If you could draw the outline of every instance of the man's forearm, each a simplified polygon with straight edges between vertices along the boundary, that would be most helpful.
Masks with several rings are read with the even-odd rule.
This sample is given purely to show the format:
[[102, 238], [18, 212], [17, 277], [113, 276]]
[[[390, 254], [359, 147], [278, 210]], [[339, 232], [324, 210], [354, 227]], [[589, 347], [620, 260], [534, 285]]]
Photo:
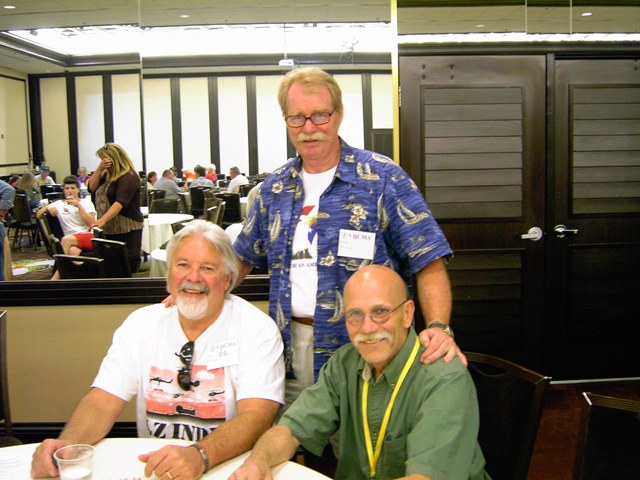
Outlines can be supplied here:
[[234, 457], [252, 448], [259, 437], [271, 427], [279, 406], [276, 402], [260, 399], [248, 399], [239, 401], [238, 416], [225, 422], [198, 443], [206, 450], [211, 465], [215, 465]]
[[438, 259], [425, 267], [416, 274], [417, 288], [420, 305], [423, 316], [427, 325], [433, 321], [437, 321], [449, 325], [452, 306], [451, 288], [446, 268], [442, 259]]
[[115, 396], [100, 389], [92, 388], [90, 392], [82, 398], [60, 436], [60, 440], [70, 443], [80, 443], [93, 444], [105, 437], [112, 427], [115, 421], [121, 413], [126, 405], [125, 401]]
[[296, 450], [300, 444], [297, 439], [293, 436], [289, 428], [283, 425], [277, 425], [266, 432], [257, 442], [254, 447], [250, 458], [257, 461], [266, 463], [270, 468], [290, 459], [295, 454]]

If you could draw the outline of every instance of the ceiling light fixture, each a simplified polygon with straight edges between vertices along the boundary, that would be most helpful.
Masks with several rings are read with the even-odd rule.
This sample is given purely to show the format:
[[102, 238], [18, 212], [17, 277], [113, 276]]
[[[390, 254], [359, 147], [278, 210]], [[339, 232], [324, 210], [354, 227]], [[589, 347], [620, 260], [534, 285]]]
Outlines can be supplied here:
[[594, 14], [591, 12], [584, 12], [580, 15], [584, 17], [592, 16]]

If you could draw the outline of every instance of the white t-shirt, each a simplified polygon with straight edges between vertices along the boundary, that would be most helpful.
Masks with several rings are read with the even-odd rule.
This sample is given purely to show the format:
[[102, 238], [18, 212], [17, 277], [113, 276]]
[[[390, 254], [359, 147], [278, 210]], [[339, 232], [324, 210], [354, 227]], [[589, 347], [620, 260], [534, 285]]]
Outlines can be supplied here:
[[[57, 200], [50, 205], [56, 208], [58, 213], [56, 217], [60, 224], [65, 235], [80, 233], [89, 231], [89, 227], [85, 223], [81, 216], [77, 207], [69, 204], [64, 200]], [[80, 203], [87, 213], [96, 213], [95, 207], [89, 197], [80, 199]]]
[[228, 185], [227, 192], [230, 193], [240, 193], [240, 185], [245, 185], [249, 183], [249, 181], [244, 175], [240, 174], [239, 174], [231, 180], [230, 181]]
[[292, 316], [313, 318], [315, 310], [318, 278], [317, 273], [317, 217], [320, 197], [332, 182], [335, 175], [336, 167], [327, 171], [316, 174], [310, 174], [303, 169], [300, 174], [302, 179], [305, 196], [304, 205], [294, 235], [292, 247], [292, 258], [290, 276], [292, 287]]
[[223, 422], [237, 415], [236, 402], [243, 399], [258, 398], [283, 403], [284, 393], [284, 377], [283, 346], [280, 332], [272, 319], [250, 303], [232, 294], [225, 302], [222, 312], [217, 320], [196, 339], [191, 367], [192, 390], [184, 391], [178, 384], [178, 372], [184, 365], [178, 355], [187, 339], [179, 323], [177, 307], [167, 308], [160, 304], [144, 307], [131, 313], [114, 335], [112, 344], [92, 385], [127, 401], [137, 394], [137, 428], [139, 437], [177, 438], [195, 441], [201, 439]]

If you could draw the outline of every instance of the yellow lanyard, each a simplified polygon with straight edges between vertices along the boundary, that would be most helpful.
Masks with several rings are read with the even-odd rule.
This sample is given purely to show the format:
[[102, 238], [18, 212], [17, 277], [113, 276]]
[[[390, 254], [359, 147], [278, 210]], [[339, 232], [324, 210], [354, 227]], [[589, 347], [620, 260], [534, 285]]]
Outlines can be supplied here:
[[404, 366], [397, 383], [393, 391], [385, 412], [376, 444], [374, 453], [368, 422], [367, 413], [369, 382], [365, 381], [363, 386], [362, 397], [362, 418], [366, 448], [370, 469], [370, 478], [375, 478], [376, 474], [376, 466], [381, 453], [384, 438], [395, 400], [403, 382], [405, 379], [417, 355], [419, 349], [420, 343], [418, 338], [416, 338], [415, 344], [411, 353]]

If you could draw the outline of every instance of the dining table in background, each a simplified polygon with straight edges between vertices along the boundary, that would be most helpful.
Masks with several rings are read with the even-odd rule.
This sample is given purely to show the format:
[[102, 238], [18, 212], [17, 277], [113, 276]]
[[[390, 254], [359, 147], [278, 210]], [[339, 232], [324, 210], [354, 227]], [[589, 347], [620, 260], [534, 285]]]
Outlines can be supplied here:
[[144, 219], [144, 223], [142, 237], [142, 250], [147, 253], [151, 253], [154, 249], [158, 248], [168, 241], [173, 236], [172, 224], [178, 222], [193, 220], [193, 215], [188, 214], [158, 213], [156, 214], [150, 214]]
[[[93, 475], [93, 480], [142, 480], [147, 478], [144, 474], [145, 464], [138, 460], [138, 455], [156, 450], [166, 445], [188, 445], [193, 442], [171, 439], [145, 438], [107, 438], [97, 443], [94, 456]], [[0, 480], [24, 480], [31, 479], [30, 468], [32, 455], [39, 444], [35, 443], [9, 447], [0, 448]], [[313, 470], [293, 462], [289, 461], [283, 463], [272, 469], [274, 480], [325, 480], [329, 478]], [[247, 452], [216, 466], [200, 478], [207, 480], [226, 480], [242, 463], [249, 453]], [[153, 479], [159, 477], [149, 477]]]

